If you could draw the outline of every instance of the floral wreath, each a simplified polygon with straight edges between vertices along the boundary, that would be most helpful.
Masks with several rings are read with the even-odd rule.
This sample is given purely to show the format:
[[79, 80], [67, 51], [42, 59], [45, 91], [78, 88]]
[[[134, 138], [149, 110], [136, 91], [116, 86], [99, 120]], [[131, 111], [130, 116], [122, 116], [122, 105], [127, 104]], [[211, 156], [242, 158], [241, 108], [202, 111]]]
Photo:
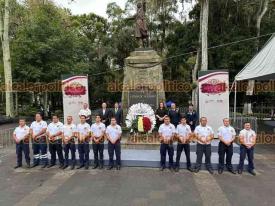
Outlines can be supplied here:
[[150, 105], [142, 103], [138, 103], [133, 105], [129, 108], [128, 113], [126, 117], [126, 121], [125, 121], [127, 128], [130, 128], [132, 133], [133, 132], [148, 133], [148, 132], [151, 133], [154, 128], [156, 124], [156, 120], [154, 111], [153, 110]]

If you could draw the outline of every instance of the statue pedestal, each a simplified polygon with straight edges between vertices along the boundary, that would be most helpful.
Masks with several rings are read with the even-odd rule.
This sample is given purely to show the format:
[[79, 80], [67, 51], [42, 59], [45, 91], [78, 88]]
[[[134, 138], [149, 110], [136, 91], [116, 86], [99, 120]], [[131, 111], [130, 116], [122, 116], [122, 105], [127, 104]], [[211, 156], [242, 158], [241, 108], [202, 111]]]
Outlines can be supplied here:
[[136, 51], [132, 52], [129, 57], [125, 59], [125, 65], [123, 86], [122, 99], [122, 105], [123, 109], [127, 109], [134, 104], [139, 103], [144, 103], [148, 104], [155, 110], [158, 106], [159, 102], [165, 101], [165, 95], [161, 59], [157, 52], [148, 48], [143, 49], [136, 49]]

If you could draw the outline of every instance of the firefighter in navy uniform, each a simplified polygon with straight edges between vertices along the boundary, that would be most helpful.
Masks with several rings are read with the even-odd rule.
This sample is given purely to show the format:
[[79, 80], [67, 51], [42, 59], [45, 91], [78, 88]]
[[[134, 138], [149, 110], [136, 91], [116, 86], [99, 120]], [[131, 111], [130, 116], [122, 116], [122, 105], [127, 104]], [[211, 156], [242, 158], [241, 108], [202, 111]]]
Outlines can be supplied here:
[[161, 162], [160, 163], [160, 169], [162, 172], [165, 168], [166, 158], [166, 154], [168, 151], [169, 161], [169, 168], [172, 172], [173, 166], [173, 156], [174, 154], [173, 141], [175, 134], [176, 130], [174, 125], [170, 123], [170, 117], [166, 116], [164, 118], [164, 123], [160, 126], [158, 131], [160, 139], [161, 144], [160, 147]]
[[219, 128], [218, 131], [218, 138], [220, 139], [218, 152], [219, 156], [219, 164], [218, 173], [221, 174], [223, 173], [224, 167], [224, 163], [225, 153], [226, 155], [226, 166], [229, 172], [236, 174], [236, 173], [233, 168], [232, 164], [233, 148], [233, 142], [235, 138], [236, 133], [234, 128], [230, 126], [230, 121], [228, 118], [224, 118], [223, 120], [223, 124], [225, 124]]
[[56, 154], [57, 152], [59, 162], [60, 164], [59, 168], [63, 168], [64, 166], [64, 161], [62, 145], [62, 137], [63, 127], [63, 123], [60, 122], [58, 117], [57, 115], [53, 115], [52, 117], [52, 121], [48, 126], [47, 131], [47, 135], [49, 142], [49, 150], [51, 155], [51, 159], [50, 164], [48, 167], [48, 168], [52, 167], [56, 165]]
[[65, 169], [68, 167], [69, 163], [69, 152], [71, 152], [71, 169], [72, 171], [75, 167], [76, 161], [76, 154], [75, 156], [76, 150], [75, 142], [76, 132], [76, 125], [72, 123], [73, 121], [72, 115], [67, 117], [67, 122], [63, 127], [63, 139], [64, 147], [65, 159], [65, 163], [63, 169]]
[[39, 113], [38, 112], [35, 116], [35, 121], [33, 122], [32, 123], [30, 127], [30, 132], [33, 143], [33, 165], [31, 166], [32, 168], [38, 166], [41, 162], [43, 168], [47, 167], [48, 163], [47, 146], [46, 136], [47, 124], [46, 122], [42, 120], [42, 115]]
[[182, 151], [184, 150], [186, 157], [187, 165], [187, 169], [192, 172], [190, 156], [190, 146], [189, 142], [190, 142], [191, 129], [189, 125], [187, 124], [186, 119], [185, 117], [181, 117], [181, 119], [180, 123], [177, 127], [176, 129], [176, 133], [178, 141], [177, 150], [176, 160], [175, 171], [177, 172], [179, 171], [180, 163], [180, 159]]
[[[105, 131], [106, 129], [105, 124], [102, 123], [100, 115], [96, 115], [96, 121], [91, 127], [91, 131], [93, 144], [94, 160], [94, 164], [93, 169], [95, 169], [98, 167], [100, 168], [98, 169], [103, 169], [103, 161], [104, 143]], [[98, 161], [98, 154], [100, 159]]]
[[17, 168], [22, 167], [22, 152], [24, 153], [26, 162], [27, 164], [27, 168], [30, 168], [30, 158], [29, 153], [30, 155], [29, 142], [29, 135], [30, 129], [26, 124], [25, 120], [24, 119], [20, 119], [19, 122], [19, 126], [15, 129], [13, 134], [13, 138], [16, 143], [17, 164], [14, 168], [16, 169]]
[[90, 140], [90, 126], [87, 122], [86, 124], [86, 116], [82, 115], [81, 117], [80, 115], [80, 122], [77, 126], [77, 130], [78, 146], [79, 158], [80, 164], [78, 168], [77, 166], [77, 169], [81, 169], [81, 168], [85, 167], [85, 169], [89, 169], [89, 160], [90, 144], [89, 146]]

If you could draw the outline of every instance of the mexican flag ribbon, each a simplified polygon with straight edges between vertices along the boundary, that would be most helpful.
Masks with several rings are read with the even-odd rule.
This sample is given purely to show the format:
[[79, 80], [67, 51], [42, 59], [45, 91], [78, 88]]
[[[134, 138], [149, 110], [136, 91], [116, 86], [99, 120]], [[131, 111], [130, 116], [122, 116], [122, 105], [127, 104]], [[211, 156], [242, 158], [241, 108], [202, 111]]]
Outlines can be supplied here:
[[138, 122], [138, 126], [137, 129], [138, 127], [138, 132], [147, 132], [151, 130], [151, 126], [152, 126], [150, 119], [147, 117], [139, 116], [138, 119], [137, 124]]

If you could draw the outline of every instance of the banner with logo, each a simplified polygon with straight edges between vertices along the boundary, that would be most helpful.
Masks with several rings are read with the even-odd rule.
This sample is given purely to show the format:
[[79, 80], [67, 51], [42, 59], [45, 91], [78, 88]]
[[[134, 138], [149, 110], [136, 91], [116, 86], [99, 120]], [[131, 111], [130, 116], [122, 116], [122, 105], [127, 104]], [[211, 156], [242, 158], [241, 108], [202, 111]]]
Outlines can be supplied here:
[[63, 76], [62, 78], [62, 82], [63, 102], [64, 122], [66, 122], [66, 118], [69, 116], [73, 116], [73, 120], [74, 124], [79, 123], [79, 118], [78, 114], [81, 108], [82, 110], [84, 102], [89, 104], [88, 85], [88, 76], [82, 75], [78, 75], [80, 76]]
[[216, 134], [219, 127], [223, 125], [223, 119], [229, 116], [229, 74], [227, 70], [210, 70], [208, 71], [200, 71], [199, 74], [199, 111], [200, 117], [207, 117], [208, 121], [208, 125], [212, 127], [215, 133], [215, 137], [217, 137]]

